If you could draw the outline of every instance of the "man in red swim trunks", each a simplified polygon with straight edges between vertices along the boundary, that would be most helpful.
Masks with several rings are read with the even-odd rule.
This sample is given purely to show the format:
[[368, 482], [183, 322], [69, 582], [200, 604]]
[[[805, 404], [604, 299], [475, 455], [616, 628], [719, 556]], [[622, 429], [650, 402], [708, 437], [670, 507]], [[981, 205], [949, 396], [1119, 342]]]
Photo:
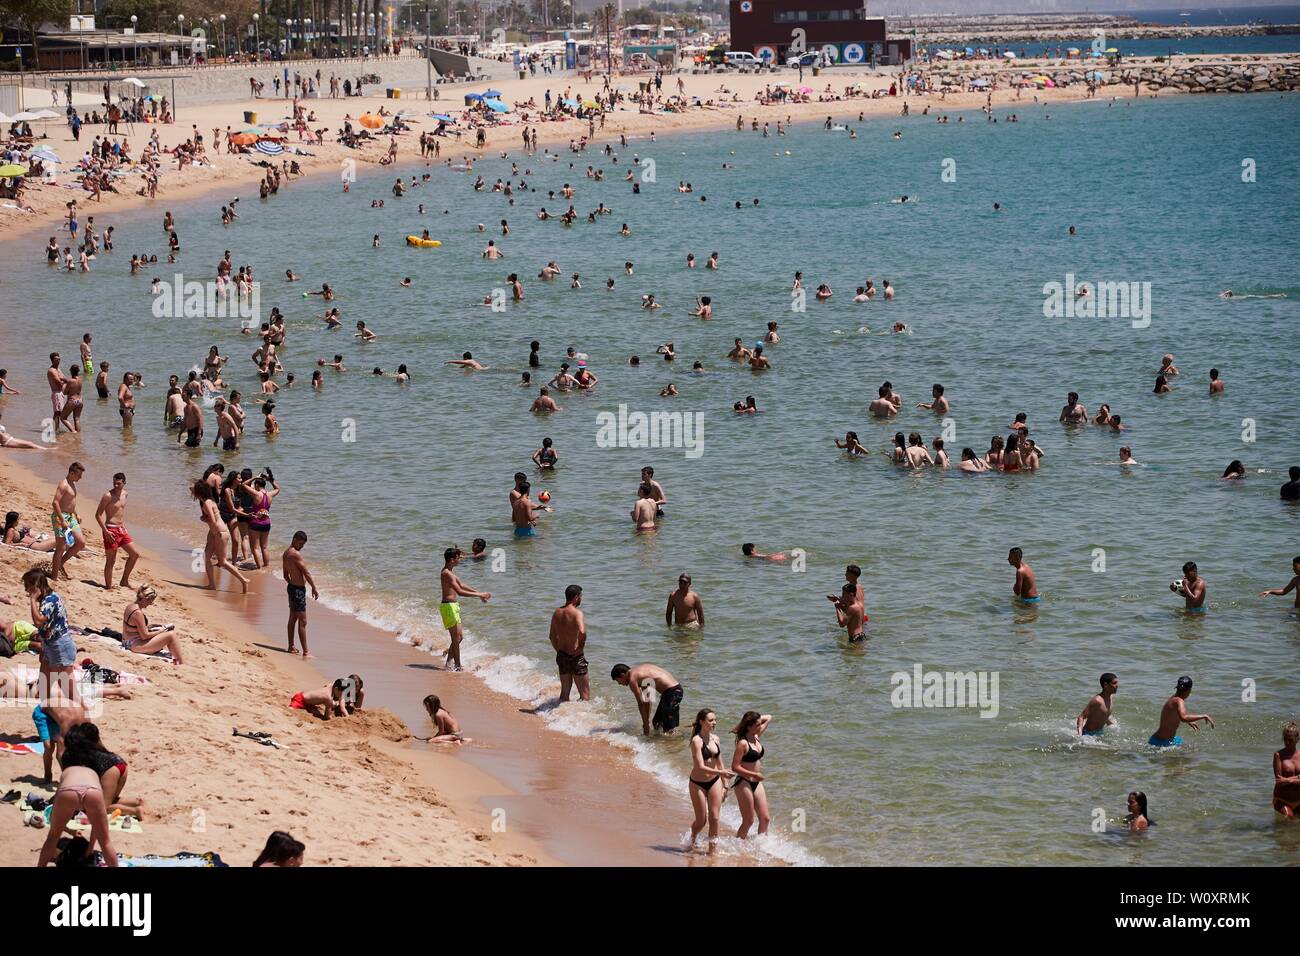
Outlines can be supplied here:
[[123, 550], [127, 556], [120, 583], [122, 587], [131, 588], [130, 575], [140, 557], [124, 524], [124, 516], [128, 494], [125, 488], [126, 478], [124, 473], [118, 472], [113, 477], [113, 488], [101, 497], [95, 516], [103, 537], [105, 552], [104, 578], [106, 591], [114, 589], [113, 579], [118, 550]]

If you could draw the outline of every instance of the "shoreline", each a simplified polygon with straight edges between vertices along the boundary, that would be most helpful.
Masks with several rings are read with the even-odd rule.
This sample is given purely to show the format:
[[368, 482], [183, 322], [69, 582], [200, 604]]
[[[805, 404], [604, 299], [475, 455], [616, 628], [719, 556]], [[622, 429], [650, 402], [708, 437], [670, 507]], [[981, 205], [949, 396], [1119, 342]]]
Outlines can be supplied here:
[[[425, 653], [346, 613], [315, 603], [309, 616], [313, 661], [285, 655], [280, 585], [267, 575], [253, 577], [258, 591], [245, 597], [232, 591], [206, 592], [184, 566], [191, 559], [190, 543], [151, 524], [156, 515], [141, 515], [142, 505], [132, 504], [128, 516], [143, 557], [133, 577], [160, 589], [160, 608], [171, 614], [179, 605], [249, 658], [258, 659], [280, 686], [278, 695], [265, 701], [265, 710], [298, 717], [282, 705], [298, 688], [323, 684], [339, 674], [358, 671], [366, 680], [368, 720], [358, 732], [365, 744], [401, 764], [402, 777], [435, 789], [451, 820], [469, 831], [468, 845], [487, 848], [490, 858], [461, 861], [489, 865], [672, 865], [688, 859], [678, 846], [690, 812], [681, 794], [681, 826], [650, 824], [661, 815], [668, 789], [656, 780], [648, 787], [639, 770], [610, 755], [606, 743], [553, 733], [517, 700], [494, 691], [470, 673], [447, 675]], [[409, 735], [428, 731], [420, 700], [434, 691], [459, 718], [473, 742], [456, 748], [420, 744]], [[56, 480], [8, 460], [0, 470], [0, 485], [8, 499]], [[96, 642], [93, 648], [80, 648], [79, 659], [89, 653], [106, 666], [143, 674], [139, 657]], [[20, 717], [0, 719], [0, 740], [33, 736], [28, 709]], [[17, 836], [10, 842], [18, 856], [0, 852], [0, 865], [27, 865], [25, 841]], [[99, 571], [98, 554], [77, 561], [74, 582]], [[340, 860], [347, 864], [428, 865], [428, 859]], [[14, 577], [45, 556], [15, 550], [32, 561], [12, 561]], [[65, 463], [59, 454], [45, 456], [52, 474], [61, 473]], [[325, 734], [352, 721], [352, 717], [318, 725]], [[286, 749], [299, 747], [296, 738], [273, 731]], [[126, 752], [122, 737], [105, 727], [104, 736]], [[110, 602], [126, 606], [128, 593], [118, 588]], [[90, 475], [99, 473], [93, 458], [82, 456]], [[382, 712], [386, 720], [374, 727], [368, 714]], [[28, 770], [35, 757], [12, 757]], [[364, 661], [358, 661], [357, 644], [364, 641]], [[98, 585], [86, 585], [101, 596], [108, 596]], [[83, 494], [81, 511], [86, 517], [88, 497]]]
[[[938, 95], [859, 96], [828, 101], [761, 105], [753, 96], [777, 82], [800, 86], [797, 73], [788, 70], [780, 74], [669, 74], [665, 88], [680, 78], [688, 96], [709, 99], [722, 87], [741, 98], [682, 113], [645, 113], [623, 108], [610, 114], [605, 128], [597, 127], [594, 144], [625, 134], [644, 145], [643, 136], [734, 129], [736, 115], [761, 122], [821, 120], [837, 113], [863, 113], [867, 119], [898, 115], [904, 102], [913, 107], [911, 119], [917, 119], [926, 105], [940, 112], [976, 111], [985, 105], [986, 92], [951, 92], [941, 99]], [[95, 215], [101, 227], [109, 225], [104, 216], [150, 206], [164, 211], [170, 203], [202, 199], [224, 189], [254, 187], [265, 172], [241, 155], [220, 154], [212, 168], [177, 170], [165, 167], [157, 200], [135, 195], [136, 177], [124, 180], [131, 188], [93, 204], [83, 189], [41, 185], [29, 189], [24, 197], [36, 213], [0, 207], [0, 225], [6, 229], [6, 241], [24, 241], [38, 234], [66, 235], [65, 202], [77, 199], [82, 216]], [[379, 160], [385, 153], [383, 138], [376, 138], [365, 151], [348, 149], [333, 142], [311, 147], [312, 156], [296, 156], [305, 179], [339, 171], [344, 160], [356, 161], [358, 175], [403, 171], [420, 162], [417, 133], [432, 126], [422, 114], [411, 132], [398, 137], [398, 159], [393, 166], [381, 166]], [[190, 108], [186, 122], [167, 126], [137, 125], [137, 143], [155, 129], [165, 149], [183, 142], [194, 126], [207, 137], [215, 127], [236, 129], [246, 108], [268, 114], [276, 104], [291, 106], [292, 100], [242, 98]], [[455, 156], [520, 155], [519, 133], [524, 124], [494, 129], [484, 150], [476, 150], [471, 139], [444, 138], [442, 163]], [[378, 107], [411, 108], [382, 97], [303, 100], [332, 131], [341, 126], [345, 114], [356, 116]], [[896, 74], [837, 68], [818, 77], [805, 76], [804, 84], [822, 94], [828, 84], [835, 95], [859, 82], [866, 91], [888, 89]], [[590, 87], [575, 76], [497, 81], [506, 102], [542, 101], [546, 90], [573, 88], [579, 95]], [[537, 131], [541, 146], [564, 145], [587, 134], [585, 121], [571, 120], [527, 123]], [[1040, 105], [1087, 100], [1086, 87], [1037, 90]], [[1017, 99], [1015, 90], [993, 90], [994, 108], [1035, 105], [1033, 99]], [[66, 152], [72, 142], [68, 127], [57, 125], [43, 144]], [[417, 113], [453, 107], [447, 100], [411, 99]], [[83, 137], [103, 136], [103, 125], [83, 127]], [[618, 77], [620, 88], [635, 83], [635, 78]], [[1147, 65], [1144, 58], [1133, 58], [1126, 66]], [[1036, 61], [1025, 60], [1024, 68], [1037, 69]], [[292, 182], [287, 179], [282, 191], [292, 193]], [[278, 123], [282, 116], [263, 116]], [[299, 145], [289, 138], [285, 146]]]
[[[78, 636], [78, 657], [149, 680], [128, 701], [106, 700], [97, 721], [107, 746], [121, 752], [130, 767], [125, 795], [144, 798], [143, 831], [115, 838], [118, 853], [216, 852], [230, 866], [247, 866], [271, 830], [284, 828], [306, 843], [309, 863], [344, 865], [459, 863], [463, 865], [558, 865], [539, 843], [521, 832], [495, 830], [484, 804], [507, 790], [498, 780], [440, 750], [412, 746], [407, 725], [380, 704], [350, 718], [321, 723], [286, 706], [295, 690], [327, 682], [313, 663], [268, 652], [270, 645], [223, 591], [215, 595], [176, 577], [173, 553], [189, 556], [189, 548], [160, 549], [167, 539], [145, 530], [134, 533], [141, 555], [132, 583], [152, 583], [160, 590], [159, 615], [176, 624], [186, 662], [180, 665], [122, 650], [118, 644]], [[103, 591], [98, 535], [88, 535], [88, 552], [72, 566], [73, 581], [59, 583], [73, 626], [114, 627], [132, 596], [127, 590]], [[46, 476], [8, 458], [0, 462], [0, 481], [7, 507], [35, 520], [50, 486]], [[0, 866], [31, 866], [46, 831], [25, 828], [20, 812], [0, 807]], [[17, 602], [2, 613], [26, 619], [18, 578], [28, 566], [46, 562], [47, 555], [5, 547], [6, 560], [0, 574], [3, 595]], [[366, 815], [356, 815], [357, 799], [376, 804], [398, 801], [394, 819], [416, 823], [428, 839], [412, 848], [395, 826], [367, 834]], [[3, 754], [4, 788], [49, 795], [54, 786], [41, 783], [39, 757]], [[35, 739], [28, 702], [6, 700], [0, 708], [0, 739], [10, 743]], [[271, 732], [283, 749], [257, 747], [226, 732], [228, 727]], [[36, 657], [6, 658], [3, 669], [35, 667]], [[132, 525], [145, 527], [139, 504]], [[79, 508], [85, 517], [88, 494]]]

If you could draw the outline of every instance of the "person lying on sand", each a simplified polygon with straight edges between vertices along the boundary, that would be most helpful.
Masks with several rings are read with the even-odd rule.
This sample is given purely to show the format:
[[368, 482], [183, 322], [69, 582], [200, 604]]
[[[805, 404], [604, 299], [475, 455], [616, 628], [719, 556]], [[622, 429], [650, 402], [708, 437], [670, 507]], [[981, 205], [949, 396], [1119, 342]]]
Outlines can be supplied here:
[[316, 717], [327, 721], [336, 716], [341, 717], [348, 716], [360, 708], [364, 693], [358, 688], [355, 705], [345, 699], [349, 684], [347, 679], [340, 678], [329, 684], [317, 689], [295, 693], [290, 704], [290, 708], [304, 710]]

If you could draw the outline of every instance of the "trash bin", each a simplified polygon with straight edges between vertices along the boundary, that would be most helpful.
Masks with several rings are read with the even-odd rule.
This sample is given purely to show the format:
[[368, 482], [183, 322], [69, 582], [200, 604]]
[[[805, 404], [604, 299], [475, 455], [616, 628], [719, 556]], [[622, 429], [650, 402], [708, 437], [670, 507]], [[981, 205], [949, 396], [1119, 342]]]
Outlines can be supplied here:
[[258, 115], [256, 111], [244, 111], [244, 123], [250, 125], [257, 125], [258, 121]]
[[820, 68], [816, 66], [812, 66], [812, 75], [815, 77], [820, 75]]
[[390, 87], [391, 88], [386, 88], [386, 99], [392, 99], [393, 97], [394, 89]]
[[392, 88], [390, 92], [392, 99], [400, 99], [402, 92], [400, 88]]
[[527, 74], [526, 70], [520, 69], [518, 72], [519, 80], [523, 80], [527, 78]]

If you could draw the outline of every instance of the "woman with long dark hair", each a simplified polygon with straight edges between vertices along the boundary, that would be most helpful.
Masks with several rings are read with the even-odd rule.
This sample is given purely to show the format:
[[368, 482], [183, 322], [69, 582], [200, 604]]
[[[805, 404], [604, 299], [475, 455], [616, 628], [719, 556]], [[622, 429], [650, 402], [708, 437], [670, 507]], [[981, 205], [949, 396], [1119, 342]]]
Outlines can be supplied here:
[[692, 761], [688, 789], [695, 815], [691, 828], [691, 848], [702, 829], [707, 825], [709, 830], [709, 846], [711, 853], [718, 837], [721, 806], [726, 793], [726, 784], [723, 778], [735, 775], [722, 767], [720, 741], [715, 732], [717, 720], [713, 710], [701, 709], [695, 718], [692, 735], [689, 742]]
[[121, 757], [107, 749], [103, 744], [96, 723], [84, 722], [69, 728], [64, 735], [64, 750], [61, 762], [64, 769], [76, 766], [89, 768], [98, 775], [108, 813], [119, 811], [140, 819], [144, 801], [138, 797], [122, 797], [127, 777], [127, 764]]
[[1139, 832], [1147, 830], [1151, 826], [1156, 824], [1149, 816], [1147, 796], [1142, 791], [1132, 791], [1127, 796], [1127, 803], [1129, 812], [1125, 819], [1128, 826], [1129, 832]]
[[284, 831], [275, 831], [270, 834], [263, 849], [251, 866], [256, 867], [301, 867], [306, 846]]
[[765, 750], [760, 738], [771, 722], [771, 716], [751, 711], [745, 713], [733, 732], [737, 739], [730, 770], [738, 777], [734, 790], [743, 820], [736, 834], [741, 838], [745, 838], [757, 817], [759, 835], [767, 833], [770, 817], [762, 767]]

